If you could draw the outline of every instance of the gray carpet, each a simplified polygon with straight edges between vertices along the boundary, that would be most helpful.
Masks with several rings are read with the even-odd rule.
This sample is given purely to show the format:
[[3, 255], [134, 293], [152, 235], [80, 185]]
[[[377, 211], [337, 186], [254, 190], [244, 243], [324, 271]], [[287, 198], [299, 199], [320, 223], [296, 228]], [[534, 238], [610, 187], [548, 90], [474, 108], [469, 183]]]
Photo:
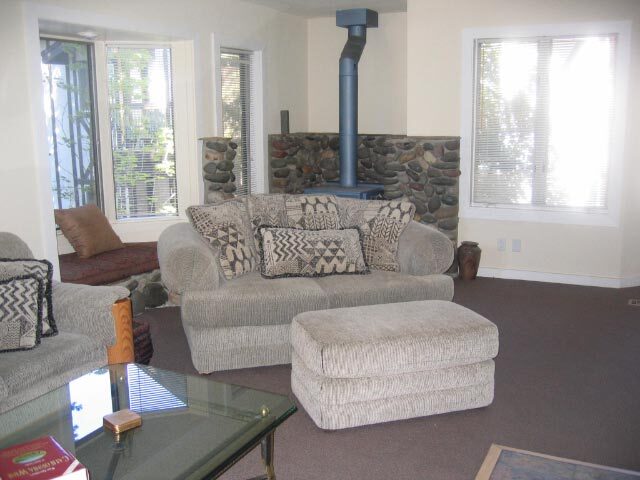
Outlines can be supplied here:
[[[488, 408], [332, 432], [318, 430], [302, 408], [279, 428], [276, 435], [276, 470], [279, 480], [300, 479], [473, 479], [491, 443], [495, 443], [584, 461], [640, 471], [640, 307], [627, 306], [628, 298], [640, 298], [640, 289], [609, 289], [480, 278], [468, 283], [456, 282], [455, 301], [480, 313], [498, 325], [500, 332], [500, 352], [496, 362], [496, 386], [494, 403]], [[195, 374], [176, 307], [148, 311], [140, 317], [151, 322], [155, 354], [151, 365]], [[291, 396], [289, 365], [214, 373], [211, 377], [217, 380], [263, 389]], [[222, 478], [228, 479], [246, 478], [262, 473], [259, 455], [255, 452], [244, 459]]]

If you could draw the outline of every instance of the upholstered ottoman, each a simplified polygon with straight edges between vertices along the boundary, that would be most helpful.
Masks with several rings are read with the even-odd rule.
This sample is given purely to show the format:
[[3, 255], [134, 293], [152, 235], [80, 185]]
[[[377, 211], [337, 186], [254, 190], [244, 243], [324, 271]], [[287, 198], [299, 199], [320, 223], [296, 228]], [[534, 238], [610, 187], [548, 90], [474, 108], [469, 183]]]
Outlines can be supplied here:
[[488, 406], [492, 402], [494, 389], [494, 358], [498, 352], [498, 330], [494, 324], [473, 311], [451, 302], [431, 300], [314, 311], [298, 314], [293, 320], [291, 328], [292, 358], [292, 389], [306, 411], [321, 429], [337, 429]]

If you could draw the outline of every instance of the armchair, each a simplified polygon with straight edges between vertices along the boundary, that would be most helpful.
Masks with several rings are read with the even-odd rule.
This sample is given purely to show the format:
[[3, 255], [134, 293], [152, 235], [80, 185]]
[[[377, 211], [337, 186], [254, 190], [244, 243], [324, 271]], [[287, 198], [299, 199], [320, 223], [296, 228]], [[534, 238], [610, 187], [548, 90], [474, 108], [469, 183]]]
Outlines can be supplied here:
[[[78, 285], [54, 282], [52, 296], [53, 312], [59, 332], [56, 336], [43, 338], [40, 345], [30, 350], [0, 353], [0, 413], [10, 409], [60, 386], [82, 374], [109, 363], [119, 363], [133, 361], [133, 347], [130, 303], [127, 289], [122, 287]], [[0, 232], [0, 258], [33, 258], [31, 250], [18, 236], [5, 232]]]

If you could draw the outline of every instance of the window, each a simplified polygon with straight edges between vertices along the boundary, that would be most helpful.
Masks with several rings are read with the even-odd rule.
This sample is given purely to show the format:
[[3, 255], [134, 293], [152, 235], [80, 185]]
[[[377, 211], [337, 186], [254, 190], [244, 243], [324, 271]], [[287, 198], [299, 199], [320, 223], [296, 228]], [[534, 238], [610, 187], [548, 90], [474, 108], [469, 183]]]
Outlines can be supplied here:
[[41, 70], [48, 138], [50, 174], [54, 207], [59, 209], [77, 207], [89, 204], [101, 205], [100, 172], [97, 150], [94, 99], [93, 68], [93, 50], [90, 44], [73, 41], [65, 41], [49, 38], [41, 38]]
[[245, 195], [257, 190], [258, 175], [255, 160], [256, 135], [255, 112], [255, 68], [254, 53], [249, 51], [226, 48], [221, 48], [220, 63], [223, 136], [237, 140], [238, 146], [233, 172], [236, 178], [237, 195]]
[[607, 213], [610, 208], [610, 181], [616, 89], [616, 60], [618, 44], [618, 33], [606, 34], [531, 36], [504, 38], [474, 38], [474, 71], [471, 156], [470, 206], [589, 213]]
[[117, 219], [178, 215], [178, 202], [176, 176], [176, 161], [174, 147], [174, 123], [171, 51], [169, 47], [144, 47], [124, 45], [108, 45], [106, 51], [113, 174], [115, 194], [115, 210]]

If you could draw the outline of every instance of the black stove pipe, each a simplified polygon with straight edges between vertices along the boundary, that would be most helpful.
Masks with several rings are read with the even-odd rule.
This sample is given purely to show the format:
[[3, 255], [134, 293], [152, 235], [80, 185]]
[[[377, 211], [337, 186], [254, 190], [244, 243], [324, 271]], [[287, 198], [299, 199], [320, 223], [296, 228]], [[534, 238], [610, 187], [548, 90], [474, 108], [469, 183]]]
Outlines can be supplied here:
[[339, 137], [340, 159], [340, 183], [342, 187], [357, 187], [357, 177], [356, 173], [357, 159], [358, 125], [358, 63], [366, 43], [366, 27], [378, 27], [378, 17], [377, 12], [366, 9], [351, 9], [336, 11], [336, 22], [337, 26], [348, 28], [348, 38], [341, 55], [339, 63]]

